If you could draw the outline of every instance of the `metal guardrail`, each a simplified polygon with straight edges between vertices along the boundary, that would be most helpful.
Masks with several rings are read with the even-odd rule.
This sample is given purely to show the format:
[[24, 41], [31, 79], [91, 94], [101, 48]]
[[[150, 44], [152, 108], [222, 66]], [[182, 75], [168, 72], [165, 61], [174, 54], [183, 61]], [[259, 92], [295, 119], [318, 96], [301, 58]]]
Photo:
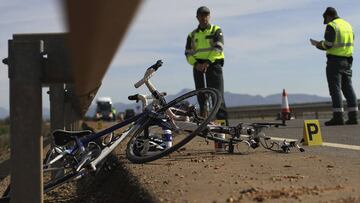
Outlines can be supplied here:
[[72, 74], [74, 81], [74, 91], [76, 98], [77, 108], [83, 116], [86, 112], [94, 97], [108, 68], [117, 49], [125, 35], [128, 27], [136, 13], [137, 9], [142, 1], [138, 0], [129, 1], [107, 0], [106, 2], [93, 0], [64, 0], [69, 31], [70, 29], [68, 43], [70, 50], [70, 55], [72, 66]]
[[[254, 105], [234, 107], [228, 107], [228, 113], [230, 119], [245, 119], [258, 118], [273, 117], [277, 117], [281, 110], [281, 104], [273, 104], [269, 105]], [[311, 113], [315, 118], [319, 118], [320, 114], [331, 114], [332, 110], [332, 105], [330, 100], [325, 102], [306, 103], [298, 104], [290, 104], [291, 115], [295, 117], [303, 117]], [[359, 107], [360, 109], [360, 100], [358, 100]], [[344, 102], [344, 106], [346, 107], [346, 102]]]
[[141, 0], [127, 2], [112, 0], [106, 2], [91, 0], [82, 0], [76, 1], [66, 0], [65, 5], [70, 32], [66, 34], [16, 34], [8, 42], [8, 57], [2, 61], [9, 66], [10, 92], [10, 105], [11, 179], [11, 202], [43, 202], [43, 175], [42, 170], [43, 138], [41, 134], [42, 110], [42, 87], [49, 85], [52, 127], [63, 128], [69, 123], [71, 129], [79, 128], [79, 122], [84, 115], [96, 93], [116, 51]]

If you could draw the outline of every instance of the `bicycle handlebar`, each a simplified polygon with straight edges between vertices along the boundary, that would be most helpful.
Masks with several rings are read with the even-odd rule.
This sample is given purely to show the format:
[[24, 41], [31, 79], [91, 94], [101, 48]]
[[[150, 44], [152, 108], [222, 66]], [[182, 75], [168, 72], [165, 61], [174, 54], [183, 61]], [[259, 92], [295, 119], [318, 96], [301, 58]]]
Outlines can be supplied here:
[[[136, 94], [128, 96], [128, 100], [133, 101], [134, 101], [138, 102], [139, 100], [146, 99], [153, 99], [153, 96], [151, 95], [147, 95]], [[161, 96], [165, 96], [168, 94], [165, 92], [161, 92], [160, 94]]]
[[139, 94], [136, 94], [128, 96], [128, 100], [132, 101], [133, 100], [139, 101], [137, 100], [139, 100], [138, 96], [139, 98]]
[[155, 64], [149, 67], [146, 71], [143, 78], [134, 84], [135, 88], [138, 88], [148, 81], [152, 76], [158, 69], [158, 68], [162, 66], [163, 62], [160, 60], [158, 60]]
[[[139, 94], [136, 94], [128, 96], [128, 98], [130, 101], [134, 101], [138, 102], [139, 100], [142, 102], [143, 110], [148, 104], [148, 100], [150, 99], [154, 99], [153, 96], [154, 95], [145, 95]], [[161, 92], [160, 94], [161, 96], [165, 96], [168, 94], [165, 92]]]
[[162, 66], [163, 63], [162, 60], [158, 60], [155, 64], [148, 68], [149, 69], [154, 69], [156, 72], [158, 68]]

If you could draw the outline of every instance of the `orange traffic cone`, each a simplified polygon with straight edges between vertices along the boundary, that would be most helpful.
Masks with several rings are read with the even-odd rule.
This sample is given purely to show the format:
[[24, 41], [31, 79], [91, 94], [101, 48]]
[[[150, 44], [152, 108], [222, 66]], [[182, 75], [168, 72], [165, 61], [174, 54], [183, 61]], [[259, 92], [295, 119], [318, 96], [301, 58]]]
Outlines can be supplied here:
[[283, 90], [282, 99], [281, 116], [281, 117], [283, 121], [284, 124], [285, 122], [285, 120], [290, 120], [290, 110], [288, 101], [288, 97], [287, 93], [284, 88]]

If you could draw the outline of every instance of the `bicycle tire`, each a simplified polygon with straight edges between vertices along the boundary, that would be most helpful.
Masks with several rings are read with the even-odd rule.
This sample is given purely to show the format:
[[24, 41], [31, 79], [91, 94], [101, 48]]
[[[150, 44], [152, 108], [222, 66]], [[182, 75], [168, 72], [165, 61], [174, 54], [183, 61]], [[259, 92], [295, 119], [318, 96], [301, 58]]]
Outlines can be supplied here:
[[[126, 150], [126, 155], [127, 159], [134, 163], [144, 163], [156, 160], [169, 154], [177, 150], [183, 146], [204, 130], [209, 122], [214, 118], [218, 110], [219, 110], [222, 99], [218, 90], [211, 88], [204, 88], [185, 93], [184, 95], [180, 96], [166, 104], [166, 105], [156, 112], [162, 113], [171, 108], [178, 109], [182, 107], [183, 103], [189, 102], [191, 107], [192, 108], [196, 109], [197, 105], [197, 96], [200, 94], [205, 94], [211, 96], [213, 100], [213, 107], [209, 113], [207, 117], [199, 119], [196, 114], [189, 116], [189, 121], [183, 121], [183, 123], [174, 121], [177, 124], [182, 124], [190, 126], [195, 129], [190, 129], [182, 128], [175, 132], [172, 132], [174, 140], [173, 141], [173, 145], [163, 150], [148, 152], [149, 146], [144, 146], [155, 141], [149, 140], [154, 137], [162, 135], [162, 131], [159, 132], [160, 125], [154, 124], [153, 119], [154, 118], [150, 118], [141, 125], [139, 129], [134, 132], [129, 141]], [[146, 151], [147, 154], [142, 154], [137, 151], [142, 147], [141, 150]], [[155, 130], [150, 132], [153, 127]]]
[[[52, 180], [52, 181], [45, 183], [44, 184], [44, 193], [46, 193], [64, 184], [70, 180], [78, 176], [78, 173], [72, 172], [63, 176]], [[11, 191], [10, 185], [8, 185], [2, 196], [2, 199], [9, 199], [10, 201], [10, 189]]]
[[[49, 163], [58, 155], [59, 155], [58, 147], [51, 147], [47, 152], [43, 161], [43, 173], [44, 193], [45, 193], [67, 182], [74, 177], [73, 169], [68, 172], [64, 172], [63, 174], [53, 175], [55, 174], [50, 174], [51, 172], [50, 167], [54, 167]], [[11, 186], [11, 184], [9, 184], [6, 189], [3, 193], [2, 198], [10, 198]], [[63, 157], [55, 161], [53, 165], [63, 166], [64, 164], [64, 157]], [[61, 170], [65, 170], [65, 168], [61, 167], [56, 169], [54, 169], [59, 171]]]

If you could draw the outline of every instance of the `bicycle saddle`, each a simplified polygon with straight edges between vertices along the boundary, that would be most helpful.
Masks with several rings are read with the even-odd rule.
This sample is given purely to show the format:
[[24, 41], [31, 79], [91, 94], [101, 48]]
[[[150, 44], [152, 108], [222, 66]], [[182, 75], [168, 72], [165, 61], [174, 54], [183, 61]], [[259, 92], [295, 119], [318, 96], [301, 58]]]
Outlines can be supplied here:
[[84, 136], [89, 135], [93, 132], [89, 130], [77, 131], [72, 131], [60, 130], [56, 130], [52, 132], [54, 139], [56, 145], [64, 145], [73, 140], [75, 140], [75, 137], [80, 137]]

